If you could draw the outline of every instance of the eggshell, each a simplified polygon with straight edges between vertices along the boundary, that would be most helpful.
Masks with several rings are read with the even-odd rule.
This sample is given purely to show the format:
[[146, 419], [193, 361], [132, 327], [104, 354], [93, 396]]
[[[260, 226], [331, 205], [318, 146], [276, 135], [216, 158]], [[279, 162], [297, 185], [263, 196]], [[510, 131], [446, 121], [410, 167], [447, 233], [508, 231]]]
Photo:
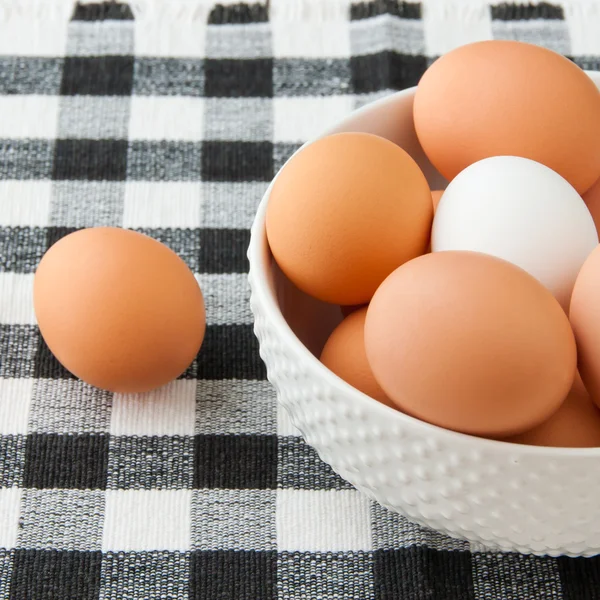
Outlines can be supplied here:
[[266, 218], [267, 237], [273, 254], [281, 269], [298, 288], [321, 300], [335, 304], [350, 305], [367, 303], [383, 279], [398, 266], [426, 251], [433, 213], [430, 191], [426, 179], [413, 159], [404, 150], [387, 140], [367, 133], [343, 133], [325, 137], [307, 146], [292, 158], [275, 179], [268, 203]]
[[444, 192], [444, 190], [435, 190], [431, 192], [434, 214], [437, 209], [437, 207]]
[[344, 319], [331, 334], [323, 349], [321, 356], [321, 362], [339, 377], [360, 391], [389, 406], [397, 408], [389, 399], [377, 382], [374, 377], [366, 357], [364, 342], [364, 326], [367, 311], [367, 307], [356, 310]]
[[470, 165], [449, 184], [438, 206], [432, 228], [432, 251], [437, 252], [447, 250], [469, 250], [488, 253], [513, 263], [534, 276], [551, 291], [566, 311], [578, 272], [588, 255], [598, 244], [598, 235], [591, 215], [578, 193], [565, 179], [544, 165], [524, 158], [503, 156], [485, 159]]
[[574, 287], [570, 307], [570, 320], [576, 338], [578, 351], [579, 371], [588, 392], [595, 403], [600, 407], [600, 245], [590, 255], [581, 269]]
[[423, 76], [417, 88], [414, 104], [414, 116], [416, 132], [426, 154], [437, 169], [449, 180], [472, 163], [487, 157], [499, 155], [519, 156], [535, 160], [555, 170], [568, 180], [580, 194], [585, 192], [596, 180], [600, 171], [600, 92], [588, 76], [570, 60], [548, 49], [522, 42], [494, 40], [474, 43], [457, 48], [436, 60]]
[[506, 440], [516, 443], [541, 446], [568, 447], [600, 447], [600, 410], [595, 406], [585, 388], [579, 375], [576, 375], [572, 388], [562, 405], [551, 417], [536, 427], [530, 430]]
[[495, 437], [516, 434], [532, 428], [550, 417], [560, 406], [572, 385], [576, 366], [575, 341], [566, 315], [552, 295], [525, 271], [501, 259], [474, 252], [449, 251], [425, 255], [403, 265], [388, 277], [376, 292], [368, 308], [365, 329], [365, 343], [368, 360], [378, 382], [389, 397], [405, 412], [439, 426], [471, 434]]
[[180, 375], [194, 359], [200, 348], [205, 333], [205, 310], [201, 291], [192, 273], [181, 258], [163, 244], [137, 232], [115, 228], [103, 227], [81, 230], [64, 237], [52, 246], [41, 260], [34, 278], [34, 307], [41, 333], [51, 351], [66, 369], [89, 384], [111, 391], [123, 393], [147, 391], [165, 384]]
[[600, 179], [598, 179], [594, 185], [582, 196], [590, 212], [595, 224], [597, 232], [600, 232]]

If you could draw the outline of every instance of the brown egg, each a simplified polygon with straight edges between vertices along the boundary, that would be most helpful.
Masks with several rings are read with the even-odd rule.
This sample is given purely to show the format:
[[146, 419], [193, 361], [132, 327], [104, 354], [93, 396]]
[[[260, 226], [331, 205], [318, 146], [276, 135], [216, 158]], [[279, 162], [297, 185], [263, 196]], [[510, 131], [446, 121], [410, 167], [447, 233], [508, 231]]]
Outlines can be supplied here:
[[564, 177], [582, 194], [596, 181], [600, 170], [600, 92], [588, 76], [570, 60], [548, 49], [520, 42], [495, 40], [474, 43], [457, 48], [438, 59], [426, 72], [419, 83], [414, 102], [414, 118], [417, 135], [428, 157], [441, 174], [450, 180], [472, 163], [491, 156], [506, 155], [529, 158], [548, 166]]
[[588, 392], [595, 403], [600, 407], [600, 245], [589, 256], [578, 274], [572, 294], [569, 314], [571, 323], [577, 343], [579, 371]]
[[595, 183], [583, 196], [583, 198], [593, 218], [596, 229], [600, 235], [600, 178]]
[[430, 191], [426, 179], [413, 159], [402, 149], [386, 139], [363, 133], [343, 133], [325, 137], [307, 146], [292, 158], [275, 179], [268, 205], [266, 219], [267, 238], [274, 256], [281, 269], [298, 288], [321, 300], [335, 304], [350, 305], [367, 303], [379, 285], [397, 266], [426, 251], [433, 214]]
[[576, 376], [573, 386], [567, 397], [561, 406], [551, 417], [535, 428], [506, 440], [517, 443], [541, 446], [568, 447], [600, 447], [600, 411], [594, 404], [588, 394], [579, 375]]
[[81, 230], [64, 237], [52, 246], [41, 260], [34, 279], [34, 306], [41, 333], [49, 348], [66, 369], [89, 384], [112, 391], [123, 393], [147, 391], [165, 384], [180, 375], [194, 359], [201, 345], [205, 330], [205, 310], [201, 291], [192, 273], [181, 258], [163, 244], [139, 233], [117, 228], [102, 227]]
[[434, 214], [437, 209], [437, 207], [442, 196], [444, 192], [444, 190], [435, 190], [431, 192]]
[[367, 360], [364, 344], [364, 326], [367, 309], [364, 307], [352, 313], [343, 320], [331, 334], [323, 349], [320, 359], [325, 366], [342, 379], [360, 391], [389, 406], [397, 408], [389, 399], [376, 381]]
[[575, 341], [566, 315], [551, 293], [529, 274], [514, 265], [489, 255], [463, 251], [445, 251], [422, 256], [400, 267], [385, 280], [374, 296], [368, 308], [365, 330], [366, 352], [375, 377], [388, 396], [404, 411], [428, 422], [457, 431], [491, 437], [512, 435], [529, 429], [544, 421], [558, 409], [572, 385], [576, 366]]

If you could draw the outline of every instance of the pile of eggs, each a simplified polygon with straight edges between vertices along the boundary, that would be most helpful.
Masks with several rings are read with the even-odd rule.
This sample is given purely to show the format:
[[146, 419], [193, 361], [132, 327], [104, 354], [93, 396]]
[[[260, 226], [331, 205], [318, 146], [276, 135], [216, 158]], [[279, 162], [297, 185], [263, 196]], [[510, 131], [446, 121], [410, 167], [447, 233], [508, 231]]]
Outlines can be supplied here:
[[416, 134], [429, 160], [449, 182], [445, 190], [431, 190], [419, 166], [403, 149], [384, 138], [365, 133], [343, 133], [327, 136], [305, 146], [289, 160], [273, 183], [266, 214], [267, 238], [274, 258], [285, 275], [302, 291], [322, 301], [340, 305], [345, 316], [324, 346], [320, 360], [339, 377], [374, 399], [427, 422], [459, 432], [527, 444], [568, 447], [600, 447], [600, 347], [600, 247], [593, 212], [600, 214], [600, 92], [590, 78], [571, 61], [547, 49], [519, 42], [491, 41], [462, 46], [437, 60], [423, 75], [415, 94], [413, 111]]

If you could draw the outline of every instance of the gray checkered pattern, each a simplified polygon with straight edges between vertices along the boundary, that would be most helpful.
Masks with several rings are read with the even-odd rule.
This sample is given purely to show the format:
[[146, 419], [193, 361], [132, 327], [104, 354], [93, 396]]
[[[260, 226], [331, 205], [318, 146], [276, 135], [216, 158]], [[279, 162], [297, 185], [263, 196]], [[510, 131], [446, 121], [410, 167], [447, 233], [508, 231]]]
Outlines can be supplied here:
[[[321, 600], [492, 600], [586, 600], [600, 597], [598, 561], [540, 558], [491, 552], [419, 527], [368, 500], [333, 472], [303, 440], [277, 404], [253, 339], [245, 254], [254, 212], [273, 175], [301, 144], [363, 104], [413, 84], [434, 58], [462, 43], [489, 38], [515, 39], [541, 44], [569, 56], [584, 68], [600, 69], [600, 4], [591, 0], [568, 0], [533, 5], [467, 0], [404, 2], [397, 0], [272, 0], [267, 4], [174, 0], [144, 0], [127, 4], [12, 3], [0, 0], [0, 600], [34, 599]], [[208, 329], [201, 353], [183, 377], [161, 389], [140, 396], [106, 393], [72, 378], [57, 364], [40, 338], [31, 304], [33, 273], [51, 243], [80, 227], [116, 225], [145, 232], [175, 250], [191, 268], [204, 291]]]

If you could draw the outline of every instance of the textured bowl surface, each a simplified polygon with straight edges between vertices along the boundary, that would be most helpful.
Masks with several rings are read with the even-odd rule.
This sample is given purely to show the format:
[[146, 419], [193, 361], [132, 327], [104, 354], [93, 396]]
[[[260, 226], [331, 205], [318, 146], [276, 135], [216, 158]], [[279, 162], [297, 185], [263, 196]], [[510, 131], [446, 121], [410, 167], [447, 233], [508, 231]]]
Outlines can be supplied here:
[[[279, 399], [306, 440], [335, 471], [369, 497], [416, 522], [452, 536], [498, 549], [538, 554], [588, 556], [600, 553], [600, 450], [533, 447], [481, 439], [441, 429], [395, 411], [358, 392], [327, 370], [316, 358], [330, 332], [341, 319], [340, 309], [315, 301], [294, 288], [274, 264], [267, 244], [264, 220], [270, 187], [264, 196], [254, 222], [249, 250], [251, 302], [261, 354]], [[412, 119], [414, 87], [363, 107], [322, 135], [342, 131], [368, 131], [385, 137], [406, 149], [422, 167], [433, 189], [443, 187], [445, 182], [425, 158], [415, 135]], [[599, 88], [600, 74], [589, 73]]]

